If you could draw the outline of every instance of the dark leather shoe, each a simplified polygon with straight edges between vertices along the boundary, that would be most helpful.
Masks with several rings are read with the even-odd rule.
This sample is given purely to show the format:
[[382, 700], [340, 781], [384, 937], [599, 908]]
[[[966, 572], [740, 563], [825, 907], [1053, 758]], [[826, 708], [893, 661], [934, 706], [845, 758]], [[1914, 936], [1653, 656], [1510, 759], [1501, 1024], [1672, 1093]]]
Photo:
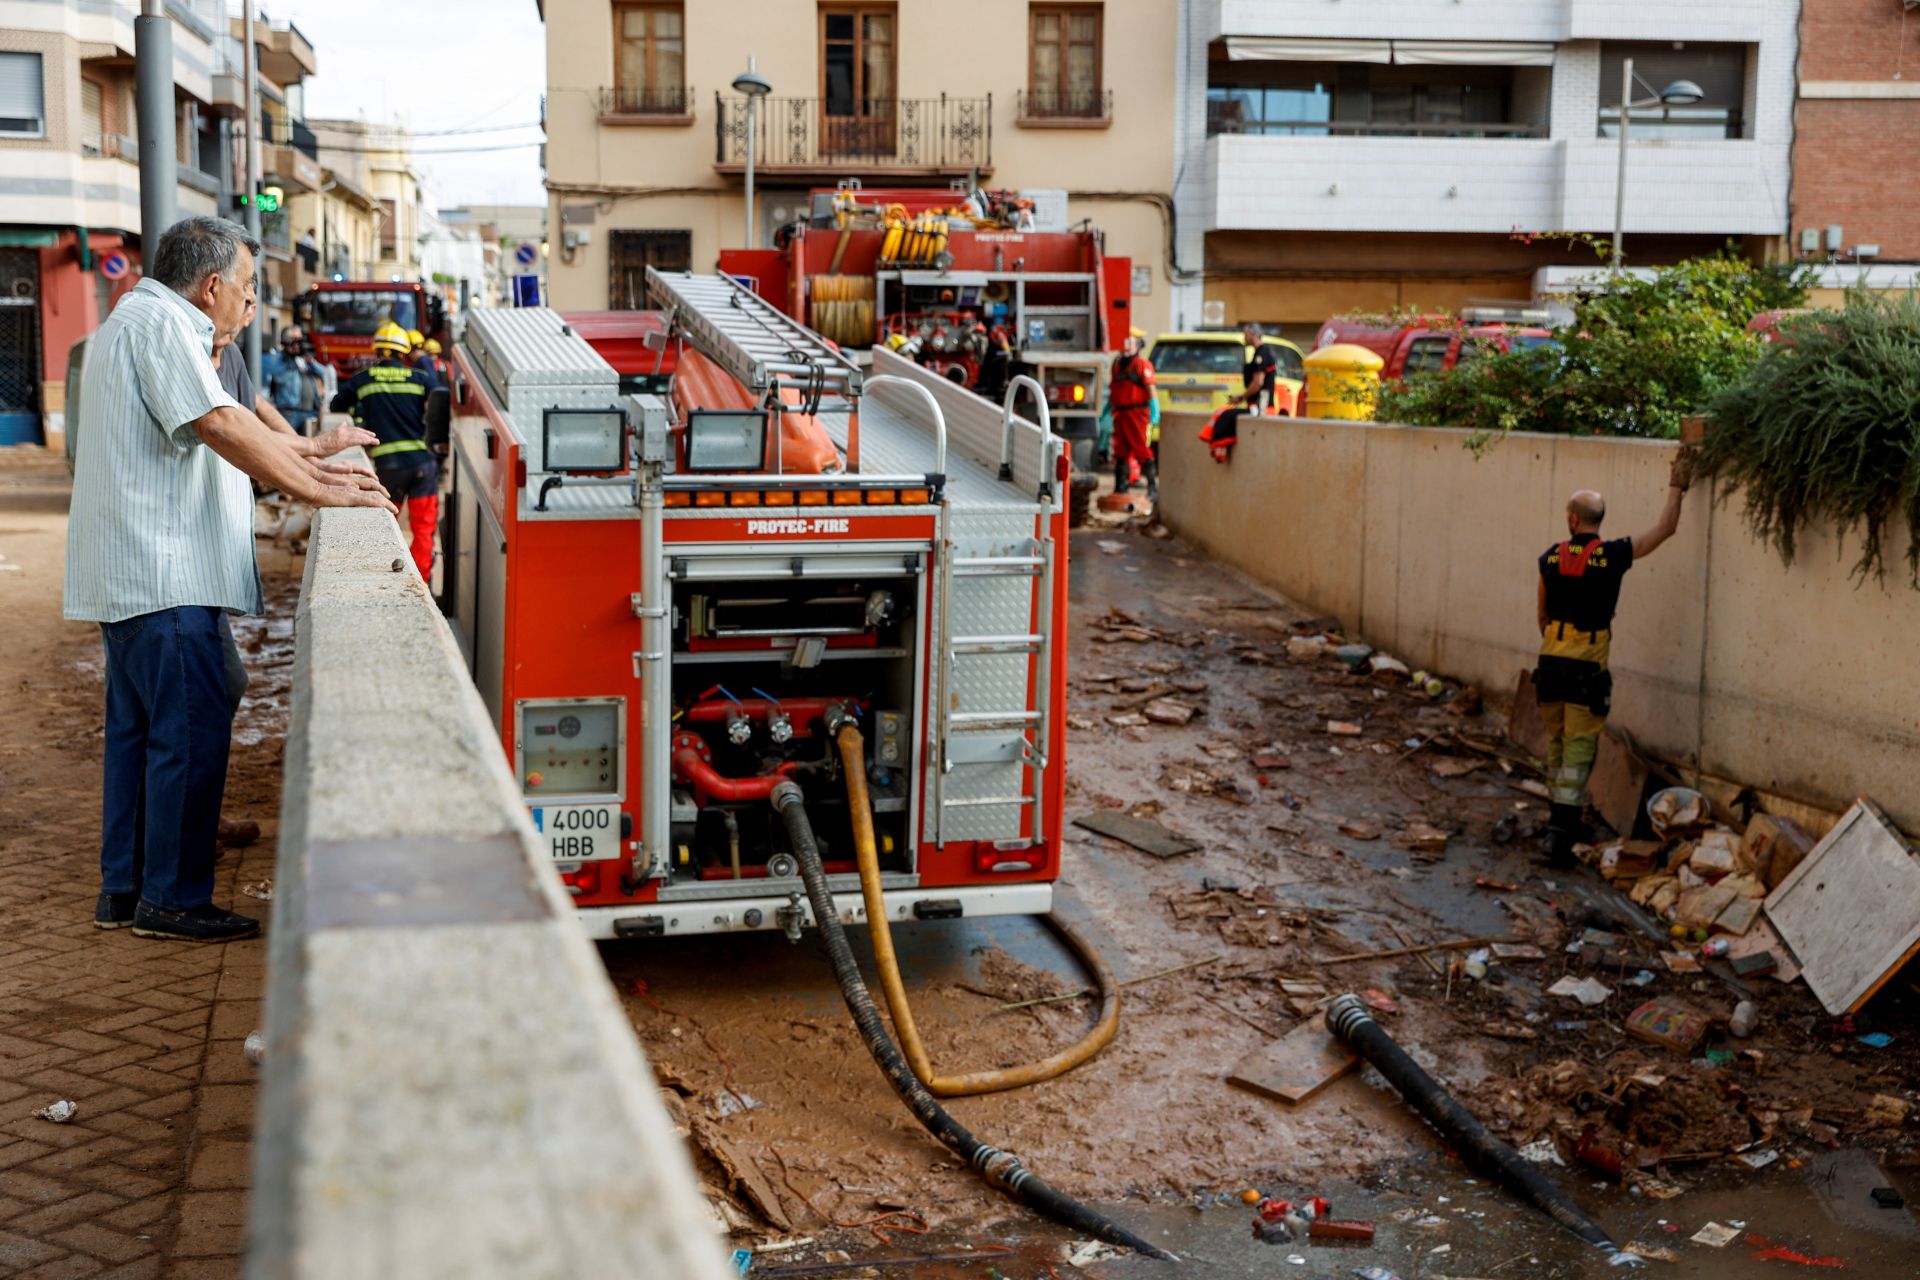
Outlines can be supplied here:
[[225, 942], [258, 934], [258, 920], [229, 912], [209, 904], [180, 911], [166, 911], [141, 901], [136, 908], [132, 923], [133, 933], [137, 936], [173, 940], [204, 942]]
[[117, 929], [127, 927], [133, 923], [138, 902], [138, 892], [112, 893], [102, 891], [98, 898], [94, 926], [98, 929]]

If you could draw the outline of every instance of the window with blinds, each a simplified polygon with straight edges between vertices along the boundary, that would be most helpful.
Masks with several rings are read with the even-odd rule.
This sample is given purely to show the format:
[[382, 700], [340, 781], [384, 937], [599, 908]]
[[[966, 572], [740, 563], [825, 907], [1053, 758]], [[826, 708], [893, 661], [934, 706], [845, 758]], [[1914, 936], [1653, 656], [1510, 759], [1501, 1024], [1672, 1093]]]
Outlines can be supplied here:
[[103, 155], [103, 97], [102, 86], [95, 81], [83, 78], [81, 84], [82, 125], [80, 142], [83, 153], [89, 156]]
[[36, 52], [0, 52], [0, 136], [25, 137], [45, 137], [45, 121], [42, 56]]

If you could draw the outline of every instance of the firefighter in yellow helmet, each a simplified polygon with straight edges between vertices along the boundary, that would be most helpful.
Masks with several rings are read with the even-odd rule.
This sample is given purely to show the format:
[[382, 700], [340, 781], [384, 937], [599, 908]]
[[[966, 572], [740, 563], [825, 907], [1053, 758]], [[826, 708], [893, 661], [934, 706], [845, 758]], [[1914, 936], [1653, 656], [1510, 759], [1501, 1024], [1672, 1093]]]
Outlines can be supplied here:
[[406, 362], [412, 367], [426, 373], [436, 386], [441, 382], [432, 354], [427, 349], [427, 340], [421, 331], [414, 329], [408, 329], [406, 335], [410, 349]]
[[411, 536], [411, 555], [423, 579], [430, 575], [438, 510], [438, 463], [426, 440], [425, 406], [427, 394], [436, 385], [431, 375], [405, 363], [411, 347], [407, 332], [391, 321], [382, 325], [372, 339], [377, 362], [343, 382], [329, 407], [334, 412], [350, 412], [356, 424], [374, 433], [380, 441], [369, 449], [377, 476], [393, 502], [404, 509]]

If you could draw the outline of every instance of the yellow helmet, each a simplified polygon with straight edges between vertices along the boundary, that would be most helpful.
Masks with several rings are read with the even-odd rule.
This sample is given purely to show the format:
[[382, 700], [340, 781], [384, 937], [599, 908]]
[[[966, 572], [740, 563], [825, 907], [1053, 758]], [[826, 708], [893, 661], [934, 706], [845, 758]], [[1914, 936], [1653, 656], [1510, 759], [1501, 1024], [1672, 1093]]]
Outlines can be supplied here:
[[437, 356], [442, 353], [442, 347], [437, 339], [427, 339], [424, 344], [426, 352], [430, 355]]
[[403, 355], [411, 349], [407, 333], [391, 320], [382, 324], [373, 336], [372, 345], [375, 353], [386, 352]]
[[406, 337], [413, 348], [419, 348], [423, 346], [425, 341], [424, 335], [418, 329], [410, 329], [406, 331]]

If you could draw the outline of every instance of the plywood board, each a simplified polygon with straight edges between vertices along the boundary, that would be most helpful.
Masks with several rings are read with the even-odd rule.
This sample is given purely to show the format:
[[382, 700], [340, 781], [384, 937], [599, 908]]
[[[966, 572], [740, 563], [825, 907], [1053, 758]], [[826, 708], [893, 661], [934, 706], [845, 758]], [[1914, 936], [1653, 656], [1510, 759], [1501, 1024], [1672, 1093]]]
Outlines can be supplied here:
[[1074, 825], [1113, 838], [1163, 859], [1196, 851], [1203, 847], [1201, 843], [1180, 835], [1156, 822], [1131, 816], [1122, 810], [1101, 810], [1072, 819]]
[[1228, 1076], [1228, 1082], [1264, 1096], [1297, 1105], [1327, 1084], [1352, 1070], [1359, 1062], [1358, 1056], [1326, 1028], [1323, 1016], [1298, 1025], [1286, 1035], [1244, 1057]]
[[1878, 988], [1920, 950], [1920, 861], [1877, 806], [1863, 796], [1765, 901], [1766, 915], [1801, 963], [1804, 978], [1829, 1013], [1835, 1015], [1859, 1009]]
[[1594, 807], [1618, 836], [1631, 839], [1640, 825], [1650, 769], [1647, 763], [1618, 732], [1610, 730], [1602, 735], [1589, 783], [1589, 794]]

